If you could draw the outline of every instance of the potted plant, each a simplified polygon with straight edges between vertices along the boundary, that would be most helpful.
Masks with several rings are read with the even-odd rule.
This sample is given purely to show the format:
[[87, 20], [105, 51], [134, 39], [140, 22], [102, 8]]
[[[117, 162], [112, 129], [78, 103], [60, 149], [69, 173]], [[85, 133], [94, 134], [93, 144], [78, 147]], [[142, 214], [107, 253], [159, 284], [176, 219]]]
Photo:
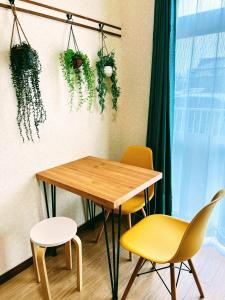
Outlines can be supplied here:
[[92, 106], [94, 100], [95, 88], [95, 84], [94, 71], [90, 64], [90, 61], [87, 55], [80, 51], [76, 51], [76, 52], [72, 49], [68, 49], [60, 54], [60, 61], [63, 73], [68, 86], [70, 97], [70, 105], [72, 110], [74, 94], [76, 89], [76, 85], [78, 86], [79, 100], [78, 109], [84, 103], [86, 99], [83, 93], [83, 86], [84, 84], [87, 91], [88, 109], [89, 111]]
[[[32, 48], [29, 43], [19, 22], [14, 9], [14, 21], [11, 44], [10, 49], [10, 66], [12, 78], [13, 85], [15, 89], [16, 93], [17, 101], [17, 122], [19, 129], [19, 131], [24, 143], [26, 137], [28, 141], [34, 141], [33, 130], [35, 130], [37, 136], [39, 139], [39, 125], [45, 122], [46, 118], [46, 112], [42, 101], [40, 89], [39, 84], [39, 75], [41, 71], [41, 66], [38, 55], [37, 51]], [[16, 28], [19, 34], [19, 27], [24, 35], [26, 40], [24, 43], [21, 39], [21, 35], [18, 34], [20, 38], [20, 43], [13, 45], [13, 36], [16, 22], [17, 24]]]
[[102, 49], [98, 51], [97, 55], [98, 55], [99, 59], [96, 64], [98, 79], [98, 83], [97, 90], [99, 99], [99, 103], [101, 108], [101, 113], [104, 111], [105, 107], [105, 97], [108, 90], [106, 81], [108, 77], [111, 81], [110, 88], [112, 96], [112, 108], [116, 110], [117, 112], [118, 107], [117, 105], [118, 99], [120, 95], [120, 87], [118, 86], [117, 73], [117, 69], [115, 60], [115, 56], [114, 52], [107, 53], [105, 56], [103, 49], [102, 47]]
[[[88, 103], [88, 110], [90, 110], [92, 106], [94, 100], [95, 92], [95, 80], [94, 71], [90, 63], [88, 56], [79, 50], [73, 30], [73, 27], [71, 23], [70, 30], [69, 39], [68, 43], [67, 50], [60, 54], [60, 62], [64, 76], [65, 81], [66, 80], [69, 92], [70, 97], [69, 101], [70, 105], [70, 109], [72, 110], [75, 91], [77, 85], [79, 97], [78, 110], [87, 99]], [[74, 49], [69, 48], [71, 37], [73, 41], [75, 51]], [[84, 95], [83, 86], [88, 94]], [[69, 20], [72, 17], [67, 16]]]

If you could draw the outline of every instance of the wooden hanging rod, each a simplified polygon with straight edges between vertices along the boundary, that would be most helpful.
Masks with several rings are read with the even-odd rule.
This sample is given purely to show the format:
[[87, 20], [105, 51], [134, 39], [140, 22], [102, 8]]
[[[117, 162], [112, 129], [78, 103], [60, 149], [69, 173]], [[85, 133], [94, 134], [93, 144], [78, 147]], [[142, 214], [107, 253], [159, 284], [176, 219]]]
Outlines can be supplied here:
[[[98, 28], [72, 21], [66, 20], [62, 18], [57, 17], [45, 14], [31, 10], [26, 9], [22, 8], [16, 6], [16, 11], [22, 12], [24, 13], [33, 15], [49, 19], [64, 23], [71, 24], [80, 27], [96, 31], [100, 32], [102, 31]], [[103, 30], [104, 33], [110, 35], [118, 37], [121, 37], [121, 34], [120, 34], [105, 30]], [[11, 6], [6, 4], [0, 3], [0, 7], [8, 9], [11, 9]], [[106, 24], [104, 23], [100, 22], [99, 24]], [[71, 14], [69, 11], [68, 14]], [[28, 1], [26, 2], [31, 2], [29, 1]], [[112, 26], [114, 26], [113, 24]]]
[[120, 27], [107, 23], [101, 21], [88, 17], [78, 14], [61, 9], [51, 6], [45, 4], [30, 0], [19, 0], [19, 1], [31, 4], [42, 7], [59, 12], [66, 14], [67, 14], [83, 19], [94, 22], [100, 24], [102, 24], [106, 26], [120, 30], [121, 30], [121, 27]]

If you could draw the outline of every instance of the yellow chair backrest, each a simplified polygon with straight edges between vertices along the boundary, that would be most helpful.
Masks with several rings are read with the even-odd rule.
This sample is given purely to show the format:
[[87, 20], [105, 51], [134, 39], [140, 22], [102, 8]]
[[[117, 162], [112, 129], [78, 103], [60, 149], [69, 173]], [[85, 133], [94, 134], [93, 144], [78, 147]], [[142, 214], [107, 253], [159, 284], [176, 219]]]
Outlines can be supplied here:
[[181, 242], [178, 249], [176, 253], [172, 259], [171, 262], [181, 262], [190, 259], [200, 248], [204, 239], [204, 237], [208, 222], [208, 220], [213, 210], [213, 209], [219, 200], [225, 196], [225, 190], [221, 190], [215, 194], [210, 203], [202, 208], [193, 219], [189, 224], [185, 232]]
[[[121, 162], [139, 167], [140, 167], [153, 170], [153, 154], [151, 149], [145, 146], [133, 145], [134, 146], [129, 146], [124, 153], [122, 157]], [[152, 197], [154, 194], [154, 186], [151, 186], [149, 189], [149, 197]]]

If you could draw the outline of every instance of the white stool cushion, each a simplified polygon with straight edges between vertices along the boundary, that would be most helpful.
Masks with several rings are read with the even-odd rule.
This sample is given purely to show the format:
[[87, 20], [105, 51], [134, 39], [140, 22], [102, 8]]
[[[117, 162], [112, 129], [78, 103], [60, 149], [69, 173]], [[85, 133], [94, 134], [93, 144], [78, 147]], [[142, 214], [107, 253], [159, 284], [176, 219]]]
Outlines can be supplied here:
[[37, 224], [31, 229], [30, 235], [31, 241], [40, 246], [47, 247], [52, 247], [60, 245], [65, 243], [72, 239], [76, 234], [77, 230], [77, 226], [76, 222], [69, 218], [63, 217], [56, 217], [52, 218], [49, 218], [42, 221]]

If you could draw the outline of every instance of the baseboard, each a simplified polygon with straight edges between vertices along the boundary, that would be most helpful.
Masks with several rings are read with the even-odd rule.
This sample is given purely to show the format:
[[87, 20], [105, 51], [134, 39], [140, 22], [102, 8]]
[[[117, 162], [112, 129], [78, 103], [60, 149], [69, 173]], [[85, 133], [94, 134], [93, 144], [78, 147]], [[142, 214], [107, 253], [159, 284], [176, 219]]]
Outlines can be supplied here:
[[32, 257], [29, 258], [23, 262], [12, 269], [8, 271], [0, 276], [0, 284], [2, 284], [4, 283], [18, 274], [32, 265], [33, 263]]
[[[1, 275], [0, 276], [0, 285], [4, 283], [12, 278], [29, 267], [33, 264], [33, 260], [32, 257], [31, 257], [26, 260], [5, 273]], [[90, 228], [92, 225], [93, 224], [89, 221], [85, 223], [78, 227], [78, 234], [83, 232]], [[100, 222], [98, 221], [102, 220], [102, 213], [101, 213], [94, 218], [94, 222]]]
[[[78, 235], [82, 233], [88, 229], [90, 229], [92, 227], [92, 223], [91, 221], [87, 221], [87, 222], [79, 226], [77, 231], [78, 233]], [[102, 212], [100, 213], [96, 216], [95, 215], [94, 222], [95, 223], [100, 223], [98, 222], [103, 221], [103, 219]]]

